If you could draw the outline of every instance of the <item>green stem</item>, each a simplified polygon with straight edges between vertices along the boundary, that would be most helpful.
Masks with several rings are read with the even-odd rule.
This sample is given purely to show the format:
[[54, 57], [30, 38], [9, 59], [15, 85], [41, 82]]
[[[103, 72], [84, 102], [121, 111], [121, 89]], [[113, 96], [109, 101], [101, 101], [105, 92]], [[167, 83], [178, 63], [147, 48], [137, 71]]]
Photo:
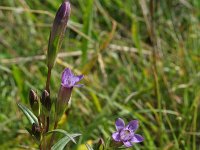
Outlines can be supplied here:
[[[52, 133], [52, 135], [50, 141], [48, 145], [49, 149], [50, 149], [53, 143], [55, 137], [55, 133]], [[58, 123], [57, 120], [54, 124], [54, 131], [57, 127]]]

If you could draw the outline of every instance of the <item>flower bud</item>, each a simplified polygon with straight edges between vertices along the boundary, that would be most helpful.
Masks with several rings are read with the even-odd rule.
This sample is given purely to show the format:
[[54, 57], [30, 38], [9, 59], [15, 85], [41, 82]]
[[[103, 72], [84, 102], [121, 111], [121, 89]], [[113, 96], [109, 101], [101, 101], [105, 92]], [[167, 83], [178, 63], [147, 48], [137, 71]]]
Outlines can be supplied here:
[[95, 146], [95, 149], [101, 150], [105, 149], [105, 144], [103, 139], [101, 137], [98, 142]]
[[39, 109], [39, 101], [38, 103], [39, 99], [39, 98], [35, 92], [31, 89], [29, 93], [29, 102], [34, 114], [38, 115]]
[[51, 108], [51, 102], [50, 95], [45, 89], [42, 93], [41, 102], [42, 104], [47, 110], [49, 112]]
[[58, 10], [54, 20], [53, 27], [52, 27], [49, 39], [48, 49], [47, 56], [47, 62], [48, 68], [52, 68], [53, 66], [58, 52], [61, 47], [64, 35], [67, 25], [68, 20], [70, 15], [71, 8], [70, 7], [70, 3], [68, 2], [63, 2], [59, 9]]
[[41, 129], [40, 128], [37, 124], [33, 123], [32, 126], [32, 133], [36, 138], [37, 139], [39, 140], [40, 138], [41, 133]]

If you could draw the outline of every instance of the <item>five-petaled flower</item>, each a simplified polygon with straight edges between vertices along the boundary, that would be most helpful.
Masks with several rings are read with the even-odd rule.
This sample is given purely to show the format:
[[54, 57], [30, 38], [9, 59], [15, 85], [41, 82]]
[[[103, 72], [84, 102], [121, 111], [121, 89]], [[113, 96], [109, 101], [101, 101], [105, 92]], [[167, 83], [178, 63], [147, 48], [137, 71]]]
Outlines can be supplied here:
[[70, 99], [73, 87], [80, 87], [83, 85], [81, 84], [77, 84], [77, 82], [79, 82], [83, 77], [83, 75], [77, 75], [79, 76], [74, 75], [70, 69], [68, 68], [67, 68], [63, 71], [61, 79], [61, 86], [58, 94], [58, 98], [56, 104], [56, 120], [58, 121], [59, 119], [62, 115], [66, 109]]
[[138, 143], [143, 141], [144, 139], [141, 135], [137, 134], [135, 134], [135, 132], [137, 129], [139, 125], [138, 126], [138, 122], [137, 120], [133, 120], [129, 122], [127, 126], [125, 126], [125, 124], [123, 120], [124, 119], [119, 118], [116, 120], [115, 127], [116, 125], [117, 132], [113, 133], [112, 136], [113, 140], [117, 142], [122, 142], [125, 146], [126, 147], [131, 147], [134, 143]]

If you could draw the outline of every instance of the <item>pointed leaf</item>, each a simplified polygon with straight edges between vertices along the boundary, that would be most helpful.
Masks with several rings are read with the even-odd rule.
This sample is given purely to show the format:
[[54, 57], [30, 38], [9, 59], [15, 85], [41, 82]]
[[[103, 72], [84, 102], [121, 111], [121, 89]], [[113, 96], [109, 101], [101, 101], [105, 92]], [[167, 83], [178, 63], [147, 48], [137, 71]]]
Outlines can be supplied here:
[[73, 138], [72, 136], [71, 138], [71, 135], [75, 135], [79, 136], [82, 134], [70, 134], [66, 131], [62, 129], [57, 129], [53, 130], [46, 133], [49, 134], [55, 132], [64, 134], [66, 136], [72, 141], [76, 144], [76, 142]]
[[27, 131], [31, 136], [37, 143], [39, 146], [40, 142], [40, 139], [37, 138], [33, 135], [32, 130], [27, 127], [24, 128], [27, 130]]
[[32, 125], [34, 123], [38, 125], [38, 119], [37, 118], [27, 107], [20, 104], [18, 104], [19, 107], [27, 118], [31, 124]]
[[81, 135], [79, 134], [71, 134], [69, 135], [70, 134], [67, 135], [61, 139], [51, 147], [51, 150], [63, 150], [70, 140], [75, 138], [76, 137]]

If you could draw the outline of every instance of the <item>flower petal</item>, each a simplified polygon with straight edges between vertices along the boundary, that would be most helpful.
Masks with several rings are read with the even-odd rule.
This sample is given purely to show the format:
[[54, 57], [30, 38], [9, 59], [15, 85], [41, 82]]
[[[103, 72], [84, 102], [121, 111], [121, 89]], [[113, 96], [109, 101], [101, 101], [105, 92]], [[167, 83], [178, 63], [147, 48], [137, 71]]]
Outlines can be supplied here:
[[120, 136], [119, 132], [116, 132], [112, 134], [112, 138], [116, 141], [118, 142], [122, 140], [120, 140]]
[[75, 84], [74, 87], [83, 87], [85, 85], [83, 84]]
[[122, 143], [126, 146], [124, 147], [131, 147], [132, 145], [131, 141], [125, 141]]
[[134, 132], [136, 129], [137, 131], [138, 125], [139, 127], [138, 120], [133, 120], [131, 121], [130, 121], [128, 125], [125, 127]]
[[65, 69], [62, 74], [62, 83], [64, 83], [67, 77], [68, 78], [74, 76], [72, 72], [69, 68], [65, 68]]
[[118, 131], [124, 128], [125, 126], [125, 124], [123, 120], [124, 119], [118, 118], [116, 121], [115, 125], [117, 130]]
[[131, 140], [132, 143], [138, 143], [144, 141], [144, 139], [141, 135], [137, 134], [135, 134]]
[[83, 78], [83, 75], [81, 75], [75, 76], [69, 68], [67, 68], [63, 71], [62, 75], [62, 79], [60, 80], [62, 80], [61, 85], [65, 87], [70, 88], [72, 87]]
[[83, 75], [78, 75], [80, 76], [74, 76], [70, 78], [71, 83], [70, 81], [71, 85], [71, 86], [75, 86], [76, 85], [76, 87], [81, 87], [81, 85], [77, 85], [75, 84], [78, 82], [83, 78]]
[[82, 75], [77, 75], [79, 76], [74, 76], [73, 79], [74, 82], [78, 82], [82, 79], [83, 79], [84, 76]]

